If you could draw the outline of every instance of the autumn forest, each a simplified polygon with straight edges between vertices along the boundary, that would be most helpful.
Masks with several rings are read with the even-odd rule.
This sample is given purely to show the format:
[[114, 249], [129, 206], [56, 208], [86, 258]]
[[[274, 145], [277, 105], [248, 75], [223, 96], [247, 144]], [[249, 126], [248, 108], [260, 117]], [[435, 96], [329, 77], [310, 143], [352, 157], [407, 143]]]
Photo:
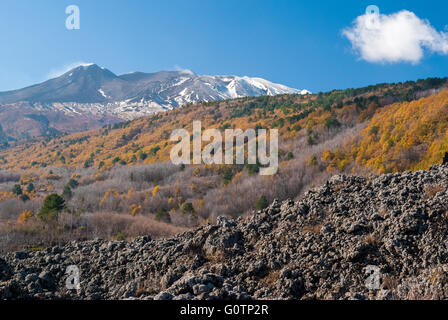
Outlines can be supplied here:
[[[198, 225], [214, 222], [219, 215], [238, 217], [264, 208], [275, 199], [298, 199], [307, 190], [336, 174], [376, 174], [425, 169], [440, 162], [448, 148], [448, 79], [431, 78], [414, 82], [383, 84], [356, 89], [338, 90], [317, 94], [252, 97], [187, 105], [170, 111], [125, 122], [108, 125], [96, 130], [71, 134], [56, 134], [37, 139], [30, 139], [11, 147], [5, 146], [0, 153], [0, 251], [40, 248], [50, 243], [92, 238], [131, 239], [140, 235], [149, 234], [155, 238], [172, 235]], [[175, 143], [169, 139], [172, 131], [181, 127], [190, 131], [194, 120], [200, 120], [204, 128], [228, 129], [275, 128], [279, 130], [279, 170], [275, 176], [260, 176], [260, 164], [232, 165], [175, 165], [170, 162], [170, 151]]]

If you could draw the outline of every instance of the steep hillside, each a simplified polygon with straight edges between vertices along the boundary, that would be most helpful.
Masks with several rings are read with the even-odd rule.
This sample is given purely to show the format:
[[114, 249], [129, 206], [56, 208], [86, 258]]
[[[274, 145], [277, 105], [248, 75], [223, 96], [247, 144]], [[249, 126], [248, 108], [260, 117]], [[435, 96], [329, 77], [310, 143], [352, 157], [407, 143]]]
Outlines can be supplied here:
[[354, 163], [358, 166], [367, 167], [379, 173], [397, 172], [405, 170], [412, 170], [427, 169], [435, 163], [440, 163], [448, 149], [448, 89], [438, 94], [412, 102], [398, 103], [387, 107], [375, 114], [367, 127], [362, 131], [360, 136], [348, 141], [343, 148], [325, 151], [322, 161], [327, 165], [329, 170], [334, 169], [344, 170], [349, 164]]
[[[323, 186], [311, 190], [299, 201], [275, 202], [265, 210], [255, 212], [249, 217], [235, 221], [220, 216], [216, 225], [207, 225], [169, 239], [154, 241], [149, 237], [139, 238], [132, 242], [95, 240], [87, 242], [75, 242], [42, 250], [12, 253], [0, 256], [0, 299], [153, 299], [160, 300], [183, 299], [442, 299], [448, 299], [447, 256], [448, 167], [435, 166], [430, 170], [413, 173], [393, 174], [376, 177], [335, 176]], [[80, 268], [80, 290], [66, 290], [66, 268], [73, 264]], [[373, 281], [368, 281], [368, 270], [378, 270]]]

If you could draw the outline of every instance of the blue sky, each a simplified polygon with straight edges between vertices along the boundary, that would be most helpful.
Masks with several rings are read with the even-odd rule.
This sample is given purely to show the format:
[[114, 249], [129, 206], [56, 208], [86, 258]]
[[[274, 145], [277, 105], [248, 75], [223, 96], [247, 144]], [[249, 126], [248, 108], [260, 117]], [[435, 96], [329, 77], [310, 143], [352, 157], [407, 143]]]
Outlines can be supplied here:
[[[242, 0], [134, 0], [130, 1], [118, 0], [1, 0], [0, 5], [0, 37], [2, 44], [0, 51], [0, 91], [23, 87], [45, 80], [73, 63], [82, 62], [93, 62], [105, 67], [118, 74], [135, 71], [152, 72], [180, 68], [189, 69], [199, 74], [227, 74], [256, 76], [297, 88], [305, 88], [315, 92], [339, 88], [358, 87], [383, 82], [395, 82], [436, 76], [441, 77], [448, 76], [448, 55], [429, 50], [417, 63], [401, 62], [395, 63], [367, 62], [353, 51], [351, 42], [342, 33], [343, 29], [351, 26], [355, 18], [364, 14], [367, 6], [372, 4], [377, 5], [383, 14], [392, 14], [405, 9], [412, 12], [421, 19], [427, 19], [436, 31], [448, 31], [447, 2], [442, 0], [429, 1], [358, 1]], [[73, 4], [78, 5], [81, 13], [81, 29], [68, 31], [65, 27], [65, 7]]]

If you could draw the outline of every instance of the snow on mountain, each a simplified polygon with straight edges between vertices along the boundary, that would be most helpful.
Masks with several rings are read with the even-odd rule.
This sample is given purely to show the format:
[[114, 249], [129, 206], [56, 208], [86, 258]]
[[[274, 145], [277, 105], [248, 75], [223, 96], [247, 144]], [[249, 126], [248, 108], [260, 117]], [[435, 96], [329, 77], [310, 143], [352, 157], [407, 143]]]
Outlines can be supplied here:
[[33, 108], [53, 109], [68, 115], [81, 113], [99, 116], [111, 116], [123, 119], [130, 119], [178, 107], [190, 103], [204, 102], [250, 96], [289, 94], [309, 94], [308, 90], [299, 90], [258, 78], [231, 76], [214, 76], [198, 75], [189, 70], [175, 71], [165, 71], [154, 73], [135, 72], [118, 76], [110, 71], [95, 64], [84, 64], [73, 69], [54, 79], [23, 89], [6, 92], [0, 92], [0, 104], [13, 105], [19, 103], [28, 103]]

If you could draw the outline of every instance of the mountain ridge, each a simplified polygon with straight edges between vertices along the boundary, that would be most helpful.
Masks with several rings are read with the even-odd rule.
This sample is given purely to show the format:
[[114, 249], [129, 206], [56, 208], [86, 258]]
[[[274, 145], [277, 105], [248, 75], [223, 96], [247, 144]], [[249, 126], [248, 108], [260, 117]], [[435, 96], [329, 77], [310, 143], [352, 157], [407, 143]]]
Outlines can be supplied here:
[[[76, 67], [55, 78], [24, 88], [12, 91], [0, 92], [0, 123], [4, 130], [6, 140], [13, 141], [44, 136], [49, 132], [68, 133], [99, 128], [107, 124], [112, 124], [126, 120], [132, 120], [140, 117], [170, 110], [187, 104], [254, 96], [286, 94], [309, 94], [308, 90], [297, 90], [259, 78], [231, 76], [216, 76], [198, 75], [188, 70], [176, 71], [163, 71], [152, 73], [136, 72], [118, 75], [107, 69], [94, 64], [89, 64]], [[48, 119], [48, 125], [43, 126], [37, 119]], [[25, 116], [31, 114], [32, 118]]]
[[[89, 64], [76, 67], [55, 78], [24, 88], [10, 91], [0, 92], [0, 104], [8, 104], [20, 102], [41, 103], [90, 103], [136, 101], [154, 101], [165, 107], [177, 107], [186, 103], [194, 103], [249, 96], [272, 95], [291, 93], [306, 94], [310, 91], [295, 89], [260, 78], [243, 76], [225, 75], [198, 75], [188, 70], [176, 71], [161, 71], [153, 73], [135, 72], [121, 75], [117, 75], [111, 71], [95, 64]], [[192, 94], [196, 93], [196, 99]], [[212, 89], [207, 91], [207, 87]], [[186, 96], [190, 92], [190, 97]]]

